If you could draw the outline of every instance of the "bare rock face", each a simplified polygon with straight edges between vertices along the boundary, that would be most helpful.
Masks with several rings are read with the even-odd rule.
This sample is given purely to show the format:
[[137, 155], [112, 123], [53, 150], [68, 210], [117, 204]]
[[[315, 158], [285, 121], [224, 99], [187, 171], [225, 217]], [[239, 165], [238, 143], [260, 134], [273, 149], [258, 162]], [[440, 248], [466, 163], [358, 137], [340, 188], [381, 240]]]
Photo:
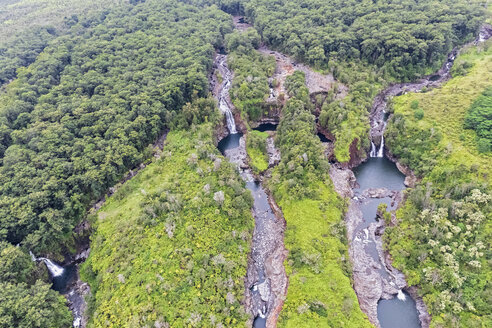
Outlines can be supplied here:
[[330, 177], [334, 184], [335, 191], [343, 198], [353, 198], [353, 187], [355, 187], [357, 183], [354, 173], [350, 170], [346, 169], [341, 169], [331, 166], [329, 173]]
[[365, 191], [361, 194], [365, 197], [370, 198], [378, 198], [393, 197], [393, 195], [397, 192], [384, 188], [371, 188], [364, 190]]
[[88, 320], [87, 313], [87, 304], [85, 300], [90, 293], [90, 288], [88, 284], [81, 281], [79, 277], [75, 282], [69, 289], [68, 293], [65, 296], [67, 300], [68, 305], [73, 315], [74, 319], [73, 323], [73, 327], [80, 328], [86, 328]]
[[269, 136], [266, 141], [266, 148], [269, 159], [269, 167], [272, 167], [276, 165], [280, 162], [281, 154], [280, 156], [280, 151], [275, 147], [274, 140], [273, 136]]

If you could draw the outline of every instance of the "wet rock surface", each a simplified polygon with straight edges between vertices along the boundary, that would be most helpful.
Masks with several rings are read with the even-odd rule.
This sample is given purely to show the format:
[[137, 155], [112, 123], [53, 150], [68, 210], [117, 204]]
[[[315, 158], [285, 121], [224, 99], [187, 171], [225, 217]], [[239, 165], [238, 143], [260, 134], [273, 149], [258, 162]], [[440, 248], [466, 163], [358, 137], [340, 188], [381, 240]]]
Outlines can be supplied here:
[[349, 203], [345, 218], [349, 243], [349, 253], [353, 268], [354, 289], [358, 298], [361, 310], [366, 313], [369, 319], [376, 327], [380, 327], [378, 317], [378, 303], [380, 299], [390, 299], [402, 289], [406, 287], [404, 275], [390, 265], [383, 250], [381, 237], [384, 231], [384, 221], [374, 221], [364, 226], [365, 219], [361, 207], [371, 198], [389, 198], [393, 199], [398, 198], [400, 192], [381, 188], [369, 188], [360, 193], [353, 190], [358, 186], [352, 170], [332, 167], [329, 173], [337, 193], [344, 198], [349, 199]]
[[[239, 114], [235, 114], [232, 120], [226, 119], [228, 129], [231, 133], [223, 140], [219, 142], [219, 147], [223, 146], [223, 154], [231, 163], [235, 164], [241, 177], [246, 183], [246, 187], [250, 190], [254, 200], [252, 214], [255, 220], [255, 224], [245, 283], [246, 292], [244, 301], [246, 310], [251, 314], [251, 319], [248, 325], [252, 325], [255, 319], [255, 326], [275, 327], [281, 309], [286, 295], [288, 280], [283, 263], [287, 255], [283, 242], [284, 238], [285, 222], [280, 210], [273, 200], [253, 174], [248, 164], [245, 135], [234, 133], [237, 124], [239, 126], [243, 125]], [[228, 93], [231, 83], [223, 82], [214, 90], [214, 95], [219, 102], [219, 106], [224, 114], [233, 112], [233, 107]], [[267, 151], [269, 158], [269, 167], [273, 167], [280, 159], [280, 154], [273, 141], [273, 132], [267, 139]], [[232, 79], [232, 72], [228, 71], [224, 55], [217, 55], [215, 65], [223, 77], [225, 73]]]
[[[283, 263], [287, 255], [283, 242], [285, 223], [280, 210], [271, 197], [254, 177], [247, 163], [247, 156], [245, 144], [245, 137], [241, 136], [238, 147], [225, 150], [224, 154], [228, 160], [236, 165], [241, 176], [246, 183], [247, 188], [251, 190], [254, 201], [252, 212], [255, 219], [255, 228], [253, 234], [252, 247], [248, 264], [247, 275], [245, 283], [247, 290], [245, 304], [252, 316], [266, 318], [266, 327], [275, 327], [277, 318], [283, 304], [286, 294], [288, 281]], [[273, 138], [271, 135], [267, 140], [270, 155], [269, 162], [273, 164], [279, 160], [280, 155], [273, 143]]]

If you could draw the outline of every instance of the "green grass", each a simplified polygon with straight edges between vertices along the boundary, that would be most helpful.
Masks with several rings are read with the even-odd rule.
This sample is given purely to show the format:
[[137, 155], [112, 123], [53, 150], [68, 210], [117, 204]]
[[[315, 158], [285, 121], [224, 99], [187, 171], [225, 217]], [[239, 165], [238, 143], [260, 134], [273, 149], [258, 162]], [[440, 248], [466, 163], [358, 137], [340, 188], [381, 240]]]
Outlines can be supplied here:
[[330, 180], [325, 183], [319, 182], [317, 186], [319, 198], [315, 199], [289, 200], [287, 187], [275, 195], [282, 198], [279, 203], [287, 223], [287, 228], [285, 238], [285, 245], [289, 252], [289, 257], [285, 263], [289, 281], [289, 286], [286, 300], [279, 319], [279, 327], [372, 327], [367, 318], [360, 310], [357, 298], [351, 285], [349, 263], [345, 235], [345, 227], [342, 219], [344, 203], [337, 195], [332, 186]]
[[[458, 76], [452, 79], [443, 86], [425, 93], [411, 93], [394, 98], [394, 112], [402, 115], [418, 130], [428, 130], [433, 129], [441, 133], [442, 137], [439, 145], [435, 145], [434, 155], [438, 157], [444, 155], [448, 163], [454, 165], [478, 166], [487, 176], [486, 180], [490, 183], [492, 182], [492, 154], [479, 153], [476, 141], [476, 133], [472, 130], [464, 129], [463, 123], [466, 113], [476, 98], [488, 87], [492, 85], [492, 44], [490, 40], [484, 47], [472, 48], [457, 58], [457, 62], [464, 61], [469, 62], [474, 65], [465, 76]], [[424, 118], [418, 121], [413, 118], [414, 112], [410, 104], [416, 100], [424, 113]], [[407, 135], [406, 138], [410, 140], [417, 137], [416, 135]]]
[[[252, 201], [250, 193], [246, 190], [236, 171], [218, 152], [212, 142], [212, 126], [208, 124], [193, 132], [170, 132], [167, 137], [163, 158], [150, 165], [112, 196], [98, 213], [93, 224], [96, 231], [92, 236], [91, 253], [82, 270], [82, 278], [90, 283], [94, 296], [91, 302], [92, 316], [90, 327], [142, 327], [168, 323], [171, 327], [212, 326], [219, 323], [227, 327], [243, 326], [247, 317], [241, 304], [244, 294], [244, 281], [253, 226], [253, 220], [250, 211]], [[220, 190], [225, 194], [222, 204], [214, 198]]]
[[247, 139], [247, 147], [246, 147], [249, 158], [249, 162], [250, 166], [255, 173], [260, 173], [265, 171], [268, 167], [268, 155], [266, 151], [266, 141], [269, 136], [267, 132], [262, 132], [254, 130], [248, 132]]
[[[397, 213], [398, 225], [387, 229], [384, 236], [386, 244], [394, 260], [393, 264], [405, 274], [410, 285], [416, 285], [432, 317], [431, 328], [457, 327], [490, 327], [492, 323], [490, 293], [492, 289], [490, 264], [492, 260], [490, 237], [492, 230], [492, 203], [491, 199], [492, 165], [492, 154], [478, 152], [475, 131], [464, 128], [464, 119], [471, 105], [492, 82], [492, 41], [478, 48], [472, 47], [458, 57], [456, 63], [466, 62], [472, 66], [464, 76], [456, 76], [441, 87], [424, 93], [412, 93], [398, 97], [393, 100], [395, 114], [388, 124], [387, 135], [387, 144], [390, 150], [399, 157], [400, 162], [408, 165], [422, 177], [422, 181], [413, 189], [407, 190], [406, 203]], [[416, 115], [417, 111], [423, 112], [423, 117]]]

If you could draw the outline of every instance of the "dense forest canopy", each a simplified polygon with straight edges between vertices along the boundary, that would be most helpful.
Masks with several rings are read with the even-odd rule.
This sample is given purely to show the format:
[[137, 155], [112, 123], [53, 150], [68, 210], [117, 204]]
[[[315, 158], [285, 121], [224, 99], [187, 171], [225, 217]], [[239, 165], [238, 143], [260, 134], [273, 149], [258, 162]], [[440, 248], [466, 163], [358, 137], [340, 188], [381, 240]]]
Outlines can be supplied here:
[[115, 9], [102, 23], [81, 34], [69, 35], [59, 38], [39, 56], [36, 62], [28, 68], [20, 70], [19, 78], [10, 85], [1, 99], [0, 112], [0, 157], [0, 196], [1, 238], [12, 243], [22, 243], [36, 250], [47, 250], [69, 236], [72, 228], [84, 214], [89, 202], [97, 198], [128, 169], [142, 161], [144, 157], [142, 150], [155, 139], [178, 110], [195, 95], [204, 96], [208, 91], [207, 72], [211, 67], [213, 50], [222, 44], [222, 33], [231, 29], [231, 23], [226, 14], [214, 8], [199, 9], [173, 2], [148, 1], [143, 4]]
[[246, 15], [252, 20], [262, 36], [272, 46], [318, 67], [332, 63], [331, 67], [335, 67], [337, 61], [361, 60], [382, 68], [388, 75], [405, 79], [413, 79], [418, 74], [425, 72], [426, 67], [434, 67], [442, 61], [451, 48], [474, 35], [483, 20], [483, 1], [461, 1], [447, 0], [425, 1], [408, 0], [398, 1], [391, 0], [377, 1], [340, 0], [330, 1], [316, 0], [282, 1], [252, 0], [244, 4]]
[[465, 118], [465, 128], [476, 130], [478, 148], [480, 152], [488, 152], [492, 151], [492, 86], [484, 91], [474, 102], [471, 106]]
[[[245, 121], [261, 118], [269, 108], [284, 102], [267, 103], [275, 59], [256, 50], [263, 43], [334, 77], [349, 90], [342, 100], [330, 93], [321, 106], [309, 94], [304, 74], [298, 71], [286, 78], [285, 87], [290, 98], [283, 108], [275, 142], [282, 156], [267, 183], [287, 220], [285, 244], [290, 253], [285, 265], [290, 278], [288, 296], [279, 320], [279, 326], [316, 325], [344, 326], [367, 323], [352, 288], [343, 220], [346, 203], [338, 197], [328, 176], [329, 165], [316, 134], [317, 123], [335, 136], [335, 159], [344, 164], [355, 154], [363, 159], [370, 144], [368, 115], [374, 96], [391, 82], [413, 80], [440, 67], [450, 49], [471, 40], [484, 20], [485, 1], [479, 0], [276, 0], [86, 0], [0, 0], [0, 326], [33, 327], [69, 327], [72, 323], [64, 298], [51, 289], [46, 267], [33, 263], [28, 250], [58, 258], [74, 250], [73, 229], [87, 215], [87, 209], [128, 171], [151, 157], [151, 144], [167, 129], [171, 129], [165, 156], [116, 193], [98, 215], [89, 217], [95, 229], [91, 255], [82, 272], [94, 291], [90, 306], [93, 326], [238, 326], [248, 320], [243, 308], [244, 281], [252, 227], [251, 199], [232, 166], [225, 162], [214, 146], [212, 132], [221, 119], [214, 100], [207, 98], [214, 51], [226, 51], [234, 75], [230, 97]], [[461, 75], [434, 93], [422, 93], [397, 97], [386, 134], [388, 149], [424, 180], [406, 194], [406, 202], [397, 215], [399, 226], [389, 228], [386, 240], [397, 267], [407, 275], [409, 284], [419, 286], [437, 327], [488, 325], [490, 317], [490, 199], [490, 84], [482, 70], [490, 71], [490, 44], [460, 56], [452, 75]], [[266, 133], [251, 133], [247, 146], [255, 174], [267, 169]], [[243, 15], [254, 27], [242, 32], [234, 31], [231, 15]]]
[[16, 69], [31, 64], [42, 50], [55, 38], [68, 32], [72, 25], [79, 29], [87, 28], [96, 22], [104, 19], [109, 10], [108, 8], [120, 4], [129, 3], [125, 0], [102, 0], [97, 1], [91, 0], [84, 1], [74, 0], [57, 1], [53, 0], [0, 0], [0, 57], [0, 86], [16, 77]]

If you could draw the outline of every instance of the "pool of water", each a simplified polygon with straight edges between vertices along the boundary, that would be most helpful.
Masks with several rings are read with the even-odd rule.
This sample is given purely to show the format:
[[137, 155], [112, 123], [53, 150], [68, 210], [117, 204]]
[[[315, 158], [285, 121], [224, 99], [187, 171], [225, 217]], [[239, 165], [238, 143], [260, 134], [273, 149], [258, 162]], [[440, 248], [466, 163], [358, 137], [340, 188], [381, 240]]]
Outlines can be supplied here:
[[317, 135], [319, 138], [321, 142], [331, 142], [331, 140], [329, 140], [326, 136], [321, 133], [317, 133]]
[[63, 294], [67, 292], [70, 285], [77, 280], [77, 269], [75, 264], [71, 264], [73, 265], [68, 265], [62, 268], [64, 269], [64, 270], [62, 275], [58, 276], [52, 278], [52, 288], [57, 291]]
[[253, 324], [253, 328], [262, 328], [266, 327], [266, 318], [263, 318], [259, 316], [258, 316], [254, 319]]
[[[395, 164], [385, 157], [381, 158], [371, 158], [366, 162], [357, 167], [354, 171], [359, 187], [355, 192], [359, 194], [370, 188], [385, 188], [398, 191], [405, 189], [404, 181], [405, 177], [397, 168]], [[405, 296], [405, 301], [395, 296], [392, 300], [380, 300], [378, 304], [378, 319], [382, 328], [419, 328], [421, 327], [415, 302], [406, 292], [402, 292]], [[356, 227], [356, 233], [368, 228], [370, 224], [376, 221], [376, 216], [378, 205], [384, 203], [388, 205], [388, 210], [395, 209], [391, 206], [392, 198], [387, 197], [378, 199], [365, 199], [361, 205], [361, 209], [364, 221]], [[365, 251], [376, 261], [380, 261], [378, 252], [374, 242], [368, 242], [365, 247]], [[385, 280], [389, 277], [388, 273], [383, 268], [378, 271]]]
[[362, 191], [369, 188], [386, 188], [390, 190], [401, 190], [405, 189], [404, 181], [405, 177], [397, 168], [395, 164], [385, 157], [379, 158], [373, 157], [353, 170], [360, 187], [356, 190]]
[[239, 142], [242, 135], [241, 133], [237, 133], [233, 134], [230, 134], [226, 137], [221, 140], [218, 144], [218, 148], [222, 154], [224, 154], [226, 150], [237, 148], [239, 146]]
[[378, 319], [382, 328], [421, 328], [415, 301], [411, 298], [409, 294], [404, 291], [405, 300], [399, 300], [396, 296], [390, 300], [380, 300], [378, 303]]

